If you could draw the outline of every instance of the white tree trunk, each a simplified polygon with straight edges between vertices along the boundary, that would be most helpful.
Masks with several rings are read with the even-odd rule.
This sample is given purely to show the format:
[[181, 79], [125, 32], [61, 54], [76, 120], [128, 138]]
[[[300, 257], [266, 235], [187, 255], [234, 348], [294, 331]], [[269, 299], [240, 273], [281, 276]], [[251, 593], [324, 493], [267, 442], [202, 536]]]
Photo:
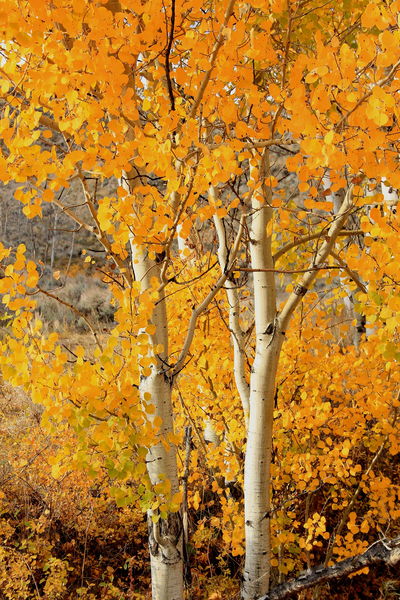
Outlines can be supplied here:
[[256, 333], [256, 355], [251, 378], [250, 407], [250, 415], [247, 440], [244, 483], [245, 489], [245, 520], [246, 556], [243, 580], [243, 597], [247, 600], [253, 600], [267, 593], [269, 585], [270, 555], [270, 510], [271, 506], [270, 473], [272, 450], [272, 429], [275, 389], [275, 379], [282, 342], [278, 333], [275, 329], [272, 336], [261, 331]]
[[[178, 492], [179, 488], [175, 445], [169, 444], [169, 451], [162, 442], [168, 434], [173, 432], [173, 417], [171, 396], [172, 388], [172, 380], [165, 371], [165, 364], [168, 359], [168, 324], [165, 300], [162, 294], [153, 312], [152, 321], [156, 328], [152, 341], [153, 345], [162, 344], [163, 350], [149, 376], [143, 378], [140, 384], [140, 391], [143, 403], [149, 402], [155, 406], [155, 413], [148, 418], [160, 417], [162, 421], [159, 433], [160, 442], [149, 449], [147, 460], [148, 474], [153, 485], [158, 484], [164, 476], [171, 482], [171, 494]], [[171, 514], [165, 519], [160, 518], [157, 523], [153, 523], [153, 511], [148, 512], [149, 533], [149, 542], [151, 562], [152, 600], [183, 600], [182, 526], [181, 518], [178, 512]], [[136, 280], [141, 281], [142, 291], [151, 288], [150, 279], [156, 277], [160, 278], [160, 266], [154, 261], [149, 259], [145, 251], [137, 249], [132, 242], [132, 261]], [[144, 400], [145, 393], [150, 393], [150, 401]]]
[[[265, 271], [256, 271], [253, 276], [254, 288], [254, 302], [256, 337], [255, 357], [250, 380], [250, 408], [244, 476], [246, 554], [242, 592], [244, 600], [253, 600], [267, 593], [269, 585], [270, 545], [269, 515], [270, 507], [270, 471], [272, 452], [272, 430], [276, 373], [282, 340], [276, 329], [276, 295], [274, 273]], [[272, 221], [272, 213], [269, 190], [260, 187], [255, 190], [252, 200], [252, 214], [250, 234], [251, 269], [273, 269], [273, 261], [271, 247]], [[260, 179], [262, 182], [269, 172], [268, 155], [265, 151], [260, 170]]]
[[[162, 292], [152, 315], [152, 322], [155, 326], [156, 332], [151, 336], [153, 347], [162, 343], [163, 351], [158, 355], [156, 364], [152, 368], [152, 372], [148, 377], [143, 377], [140, 383], [140, 392], [143, 404], [147, 402], [144, 397], [145, 392], [152, 396], [148, 402], [154, 405], [155, 411], [152, 415], [148, 415], [148, 419], [161, 418], [161, 423], [158, 443], [150, 448], [147, 457], [147, 470], [153, 486], [166, 478], [171, 482], [171, 495], [179, 491], [176, 447], [169, 443], [169, 450], [162, 444], [162, 440], [173, 431], [172, 388], [173, 378], [165, 373], [165, 362], [168, 358], [168, 320], [164, 293]], [[149, 541], [151, 563], [152, 600], [183, 600], [183, 568], [182, 551], [183, 547], [182, 532], [182, 521], [179, 513], [172, 513], [165, 519], [159, 519], [157, 523], [152, 521], [153, 511], [148, 511]], [[148, 258], [147, 249], [136, 247], [133, 233], [130, 240], [132, 259], [132, 267], [136, 281], [140, 281], [142, 291], [152, 289], [151, 279], [156, 276], [162, 289], [162, 281], [160, 264]], [[137, 176], [139, 171], [133, 169], [124, 173], [120, 183], [131, 195], [140, 180]], [[126, 88], [130, 88], [136, 97], [135, 72], [131, 65], [125, 65], [127, 80]], [[114, 15], [121, 11], [120, 0], [107, 0], [106, 6]], [[126, 134], [126, 139], [134, 139], [135, 135], [130, 125]]]
[[[240, 324], [240, 301], [236, 283], [228, 279], [224, 286], [226, 291], [229, 308], [229, 325], [234, 353], [234, 374], [235, 382], [241, 401], [245, 420], [246, 430], [248, 425], [249, 411], [249, 386], [246, 380], [245, 359], [245, 336]], [[214, 214], [214, 222], [218, 239], [218, 258], [222, 274], [228, 266], [229, 255], [225, 229], [222, 219]], [[215, 198], [215, 190], [211, 186], [210, 191], [210, 196]]]
[[[270, 472], [272, 453], [275, 381], [281, 348], [289, 323], [294, 311], [317, 276], [318, 269], [324, 262], [333, 248], [337, 237], [346, 222], [352, 207], [352, 187], [348, 190], [333, 222], [310, 267], [288, 298], [281, 313], [277, 315], [275, 285], [271, 249], [272, 219], [271, 197], [270, 190], [263, 185], [254, 191], [252, 202], [252, 218], [250, 234], [251, 265], [254, 272], [254, 301], [256, 336], [256, 353], [250, 381], [250, 415], [247, 440], [244, 480], [246, 557], [243, 578], [242, 595], [245, 600], [253, 600], [268, 593], [269, 588], [270, 568], [270, 531], [271, 489]], [[265, 151], [260, 169], [260, 181], [264, 181], [269, 172], [268, 155]]]
[[387, 185], [387, 182], [383, 181], [382, 180], [381, 186], [384, 202], [385, 204], [393, 210], [396, 206], [399, 200], [398, 191], [391, 187]]

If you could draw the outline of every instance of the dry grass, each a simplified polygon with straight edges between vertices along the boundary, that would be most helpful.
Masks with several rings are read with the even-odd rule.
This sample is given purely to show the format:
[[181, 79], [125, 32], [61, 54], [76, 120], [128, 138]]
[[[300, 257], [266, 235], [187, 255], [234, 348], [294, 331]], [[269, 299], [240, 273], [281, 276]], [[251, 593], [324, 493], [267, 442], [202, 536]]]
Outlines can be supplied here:
[[[37, 295], [37, 312], [49, 330], [73, 330], [83, 332], [88, 331], [87, 319], [97, 328], [101, 329], [103, 325], [112, 323], [114, 315], [114, 309], [111, 303], [111, 293], [105, 284], [97, 278], [83, 274], [79, 274], [73, 277], [67, 277], [64, 284], [57, 285], [55, 281], [42, 287], [54, 297], [42, 293]], [[71, 309], [68, 305], [75, 307], [80, 314]]]

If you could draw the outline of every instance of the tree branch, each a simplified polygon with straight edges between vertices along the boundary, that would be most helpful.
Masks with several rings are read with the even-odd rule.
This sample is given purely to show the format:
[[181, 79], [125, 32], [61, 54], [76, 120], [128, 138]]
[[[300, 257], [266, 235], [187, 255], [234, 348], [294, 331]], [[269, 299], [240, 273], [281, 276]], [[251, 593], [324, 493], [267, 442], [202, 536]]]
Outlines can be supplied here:
[[233, 13], [235, 0], [230, 0], [225, 13], [224, 21], [217, 38], [210, 56], [210, 67], [206, 72], [203, 80], [190, 112], [189, 118], [194, 118], [197, 112], [197, 110], [202, 100], [216, 62], [219, 51], [225, 40], [225, 35], [224, 31]]
[[[236, 386], [241, 399], [247, 430], [247, 424], [249, 412], [249, 402], [250, 388], [246, 379], [245, 356], [245, 336], [240, 324], [240, 300], [236, 284], [228, 280], [225, 287], [226, 291], [229, 308], [229, 330], [231, 335], [234, 352], [234, 374]], [[218, 239], [218, 256], [221, 272], [224, 273], [229, 261], [228, 243], [223, 220], [215, 214], [213, 218]], [[215, 187], [210, 187], [209, 195], [215, 201]]]
[[331, 250], [330, 254], [338, 263], [344, 271], [348, 274], [350, 278], [357, 286], [362, 292], [366, 294], [368, 290], [359, 277], [355, 272], [351, 270], [345, 262], [341, 258], [337, 253]]
[[366, 552], [344, 560], [330, 567], [316, 567], [308, 571], [304, 571], [297, 579], [287, 582], [276, 587], [268, 594], [257, 600], [283, 600], [293, 594], [314, 586], [349, 575], [363, 568], [378, 564], [385, 564], [389, 566], [394, 566], [400, 562], [400, 536], [392, 540], [380, 540], [371, 545]]
[[302, 278], [300, 285], [296, 285], [295, 289], [290, 295], [279, 317], [280, 325], [282, 331], [286, 331], [288, 324], [293, 313], [304, 295], [308, 290], [312, 284], [317, 274], [318, 270], [327, 258], [334, 246], [336, 239], [343, 228], [353, 207], [352, 195], [353, 187], [351, 185], [347, 191], [341, 207], [331, 225], [326, 236], [324, 241], [315, 256], [310, 266], [311, 272], [306, 272]]
[[[316, 233], [304, 236], [301, 237], [285, 245], [273, 255], [274, 263], [283, 255], [295, 247], [302, 244], [324, 236], [325, 231], [321, 231]], [[347, 236], [363, 234], [364, 232], [361, 230], [344, 230], [339, 232], [338, 236]]]
[[271, 138], [273, 139], [262, 141], [255, 141], [250, 143], [246, 143], [243, 147], [243, 149], [259, 149], [266, 148], [272, 146], [284, 146], [282, 147], [290, 146], [294, 146], [298, 147], [298, 144], [294, 141], [285, 141], [279, 138]]
[[194, 309], [191, 315], [185, 341], [180, 355], [176, 363], [171, 370], [170, 376], [174, 377], [180, 372], [184, 365], [185, 360], [189, 352], [193, 339], [198, 318], [207, 308], [224, 284], [232, 270], [233, 265], [236, 259], [239, 250], [241, 238], [243, 233], [246, 216], [247, 215], [243, 214], [240, 223], [234, 244], [231, 252], [229, 265], [227, 265], [225, 271], [217, 281], [209, 293], [200, 305]]
[[165, 57], [165, 69], [167, 82], [168, 92], [170, 100], [171, 106], [171, 110], [175, 112], [175, 102], [172, 85], [171, 79], [170, 66], [170, 55], [174, 37], [175, 17], [175, 0], [172, 0], [171, 7], [171, 18], [170, 31], [167, 30], [168, 45], [167, 45]]
[[381, 87], [390, 81], [400, 66], [400, 60], [398, 60], [393, 66], [385, 77], [379, 81], [361, 98], [358, 101], [340, 120], [335, 126], [335, 131], [340, 131], [342, 125], [346, 122], [350, 115], [354, 113], [362, 104], [372, 96], [373, 90], [377, 87]]
[[306, 273], [323, 270], [337, 270], [343, 267], [326, 265], [324, 266], [312, 266], [308, 268], [302, 269], [287, 270], [281, 269], [275, 269], [273, 268], [269, 269], [265, 269], [259, 268], [257, 269], [241, 267], [233, 267], [231, 271], [237, 272], [235, 271], [248, 272], [265, 272], [274, 273], [291, 274]]

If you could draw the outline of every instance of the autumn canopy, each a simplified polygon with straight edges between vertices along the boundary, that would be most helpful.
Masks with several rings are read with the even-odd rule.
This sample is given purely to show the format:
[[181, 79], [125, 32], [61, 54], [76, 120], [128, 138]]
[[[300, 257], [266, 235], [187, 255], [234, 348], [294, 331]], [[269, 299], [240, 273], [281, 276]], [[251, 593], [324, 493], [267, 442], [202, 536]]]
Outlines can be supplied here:
[[[399, 188], [400, 1], [232, 0], [18, 0], [0, 0], [0, 178], [4, 189], [11, 185], [27, 219], [41, 219], [48, 204], [69, 220], [71, 232], [85, 231], [98, 249], [83, 248], [78, 267], [102, 279], [109, 289], [114, 320], [105, 328], [62, 297], [72, 260], [48, 278], [48, 266], [29, 253], [23, 242], [17, 247], [0, 244], [2, 275], [0, 289], [8, 323], [1, 341], [0, 366], [4, 380], [25, 390], [44, 410], [41, 424], [51, 442], [51, 477], [60, 481], [76, 472], [101, 486], [101, 497], [111, 499], [116, 509], [147, 511], [153, 600], [181, 600], [184, 596], [204, 599], [189, 576], [190, 569], [207, 578], [205, 563], [214, 561], [224, 597], [236, 597], [240, 583], [244, 600], [284, 596], [282, 583], [319, 564], [329, 567], [363, 553], [384, 536], [389, 564], [398, 545], [400, 507], [398, 411], [399, 407], [400, 216], [396, 208]], [[42, 319], [36, 301], [41, 296], [63, 304], [86, 326], [87, 343], [77, 343], [72, 334], [51, 330]], [[101, 600], [118, 596], [90, 595], [82, 573], [78, 597]], [[323, 583], [311, 580], [318, 598], [333, 597]], [[42, 597], [44, 578], [26, 598]], [[366, 559], [341, 575], [369, 567]], [[223, 590], [233, 576], [235, 591]], [[128, 593], [121, 578], [120, 594]]]

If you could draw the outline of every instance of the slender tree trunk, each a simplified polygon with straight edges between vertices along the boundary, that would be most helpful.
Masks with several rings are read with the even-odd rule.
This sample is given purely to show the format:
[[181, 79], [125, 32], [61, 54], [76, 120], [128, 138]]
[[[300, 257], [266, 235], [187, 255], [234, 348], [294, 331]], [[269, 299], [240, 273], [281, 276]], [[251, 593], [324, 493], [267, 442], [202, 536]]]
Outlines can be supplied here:
[[270, 515], [271, 503], [270, 472], [272, 453], [272, 429], [276, 374], [282, 342], [279, 333], [275, 329], [271, 336], [259, 330], [256, 335], [256, 355], [251, 378], [250, 407], [250, 415], [247, 442], [244, 483], [245, 489], [245, 519], [246, 557], [243, 581], [243, 596], [246, 600], [255, 599], [266, 593], [269, 587], [270, 555]]
[[[282, 341], [276, 330], [276, 295], [274, 273], [259, 271], [254, 273], [254, 302], [256, 337], [255, 357], [250, 380], [250, 408], [244, 476], [245, 518], [246, 557], [243, 578], [243, 599], [250, 600], [256, 599], [267, 592], [269, 587], [270, 541], [269, 521], [270, 501], [270, 471], [272, 452], [272, 431], [276, 373]], [[250, 239], [251, 269], [273, 269], [273, 261], [271, 247], [272, 221], [272, 212], [269, 189], [260, 186], [253, 194]], [[269, 172], [268, 154], [264, 151], [260, 171], [260, 179], [262, 182]]]
[[[160, 291], [160, 296], [152, 315], [152, 323], [155, 327], [155, 333], [150, 336], [153, 347], [161, 345], [163, 349], [155, 355], [156, 361], [149, 376], [142, 377], [140, 384], [140, 393], [143, 404], [149, 403], [154, 406], [154, 413], [148, 414], [150, 420], [162, 420], [158, 436], [160, 441], [148, 450], [147, 469], [151, 482], [154, 486], [167, 478], [171, 485], [171, 495], [179, 491], [177, 460], [177, 450], [174, 444], [163, 445], [163, 441], [174, 431], [174, 425], [172, 401], [172, 390], [174, 377], [167, 372], [169, 338], [167, 309], [164, 292]], [[183, 600], [184, 580], [183, 557], [183, 533], [181, 513], [170, 513], [165, 519], [161, 518], [155, 523], [152, 517], [159, 517], [156, 511], [148, 510], [149, 545], [151, 568], [152, 600]], [[153, 289], [152, 280], [157, 279], [159, 289], [163, 290], [162, 281], [162, 262], [149, 258], [147, 249], [136, 245], [133, 233], [130, 240], [132, 263], [135, 280], [140, 282], [142, 291]], [[133, 170], [126, 174], [121, 183], [130, 193], [134, 193], [136, 179]]]
[[[169, 451], [162, 442], [168, 434], [173, 432], [173, 417], [171, 396], [172, 390], [172, 381], [165, 372], [165, 364], [168, 359], [168, 325], [165, 298], [161, 296], [151, 318], [157, 330], [152, 337], [153, 345], [162, 344], [163, 350], [149, 376], [141, 379], [140, 390], [143, 403], [149, 402], [155, 406], [155, 413], [148, 418], [160, 417], [162, 422], [159, 433], [160, 442], [149, 449], [147, 460], [148, 474], [153, 485], [157, 485], [165, 477], [171, 482], [171, 494], [178, 492], [179, 488], [177, 465], [177, 455], [175, 446], [169, 443]], [[153, 511], [149, 511], [148, 516], [151, 565], [152, 600], [183, 600], [182, 523], [180, 513], [171, 514], [165, 519], [159, 519], [157, 523], [152, 522]], [[145, 250], [138, 250], [132, 242], [132, 255], [135, 278], [141, 282], [142, 290], [151, 288], [150, 279], [156, 277], [160, 278], [160, 266], [154, 261], [149, 259]], [[145, 394], [150, 394], [150, 401], [144, 398]]]
[[[246, 380], [245, 355], [245, 336], [240, 324], [240, 301], [236, 283], [228, 278], [224, 286], [226, 291], [229, 308], [229, 325], [234, 353], [234, 372], [235, 382], [241, 401], [244, 415], [246, 430], [248, 425], [249, 411], [249, 385]], [[222, 274], [227, 267], [229, 258], [228, 245], [223, 220], [214, 214], [214, 222], [218, 239], [218, 259]], [[215, 199], [215, 190], [212, 186], [209, 193], [211, 198]]]
[[[250, 412], [245, 463], [244, 483], [246, 556], [243, 577], [242, 595], [245, 600], [254, 600], [266, 594], [269, 590], [270, 568], [270, 534], [271, 486], [270, 470], [271, 466], [273, 434], [273, 417], [276, 373], [283, 341], [292, 315], [316, 277], [318, 267], [322, 265], [334, 247], [338, 235], [345, 224], [352, 208], [352, 187], [348, 190], [324, 241], [321, 245], [310, 266], [310, 271], [306, 272], [287, 300], [282, 311], [278, 314], [276, 308], [276, 296], [271, 247], [272, 222], [271, 191], [263, 184], [254, 190], [252, 201], [252, 217], [250, 233], [251, 266], [254, 271], [254, 302], [256, 337], [255, 357], [250, 382]], [[264, 181], [269, 174], [269, 164], [267, 151], [264, 151], [259, 171], [259, 181]]]
[[[168, 361], [168, 345], [169, 339], [168, 318], [164, 293], [162, 291], [152, 316], [152, 321], [156, 329], [152, 339], [153, 346], [161, 344], [164, 350], [157, 355], [157, 363], [153, 365], [151, 375], [143, 378], [140, 384], [140, 391], [143, 403], [145, 392], [150, 394], [150, 403], [154, 405], [155, 411], [151, 418], [160, 417], [162, 422], [159, 434], [160, 441], [149, 450], [147, 468], [151, 482], [154, 486], [165, 477], [171, 482], [171, 495], [179, 491], [177, 460], [177, 449], [170, 443], [168, 451], [162, 442], [169, 433], [173, 433], [172, 389], [174, 376], [168, 377], [164, 367]], [[184, 580], [183, 557], [183, 538], [182, 519], [180, 513], [172, 513], [165, 519], [159, 519], [157, 523], [152, 521], [153, 511], [148, 511], [149, 543], [151, 566], [152, 600], [183, 600]], [[136, 247], [133, 233], [130, 242], [134, 275], [136, 280], [140, 281], [142, 290], [151, 289], [151, 279], [157, 278], [160, 289], [163, 289], [161, 264], [149, 258], [146, 249]], [[139, 171], [132, 170], [124, 174], [121, 184], [131, 195], [138, 182], [137, 175]], [[136, 91], [134, 70], [130, 66], [125, 68], [128, 79], [127, 87], [131, 88], [135, 97]], [[114, 13], [121, 11], [120, 0], [109, 0], [107, 7]], [[126, 135], [129, 139], [135, 136], [130, 127]]]

